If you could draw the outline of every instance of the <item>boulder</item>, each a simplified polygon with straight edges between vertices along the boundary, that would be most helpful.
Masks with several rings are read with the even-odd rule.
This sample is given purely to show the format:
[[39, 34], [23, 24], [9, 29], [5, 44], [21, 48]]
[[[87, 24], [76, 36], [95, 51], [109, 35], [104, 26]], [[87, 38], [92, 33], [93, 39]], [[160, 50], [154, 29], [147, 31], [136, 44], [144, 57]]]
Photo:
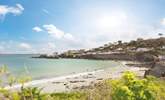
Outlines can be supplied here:
[[152, 54], [143, 52], [139, 52], [135, 54], [135, 57], [137, 61], [144, 62], [151, 62], [158, 61], [158, 57]]
[[149, 70], [146, 71], [144, 76], [149, 75], [151, 75], [157, 77], [165, 77], [165, 62], [157, 62], [154, 67], [149, 69]]

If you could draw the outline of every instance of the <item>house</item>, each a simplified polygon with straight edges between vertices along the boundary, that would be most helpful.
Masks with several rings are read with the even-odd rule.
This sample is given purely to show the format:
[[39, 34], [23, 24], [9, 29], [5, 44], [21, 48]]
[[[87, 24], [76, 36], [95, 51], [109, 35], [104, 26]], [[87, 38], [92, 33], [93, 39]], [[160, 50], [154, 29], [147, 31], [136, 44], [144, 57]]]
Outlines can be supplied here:
[[159, 56], [159, 60], [164, 61], [165, 61], [165, 56], [164, 55], [160, 55], [162, 56]]
[[122, 48], [117, 48], [116, 51], [122, 51], [124, 49]]
[[152, 50], [152, 48], [137, 48], [136, 51], [139, 52], [143, 52]]

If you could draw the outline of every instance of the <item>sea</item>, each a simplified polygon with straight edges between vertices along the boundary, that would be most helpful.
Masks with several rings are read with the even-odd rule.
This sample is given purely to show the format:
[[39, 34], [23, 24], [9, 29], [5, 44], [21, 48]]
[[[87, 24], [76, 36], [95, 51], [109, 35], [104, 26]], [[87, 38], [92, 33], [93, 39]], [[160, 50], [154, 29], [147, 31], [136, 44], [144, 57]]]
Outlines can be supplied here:
[[29, 54], [0, 54], [0, 66], [7, 66], [9, 73], [17, 77], [22, 76], [31, 76], [33, 80], [40, 79], [64, 76], [72, 74], [81, 73], [87, 72], [100, 70], [108, 68], [111, 68], [112, 70], [112, 71], [121, 67], [121, 63], [117, 61], [105, 60], [96, 60], [78, 59], [52, 59], [34, 58], [31, 57], [38, 56], [39, 55]]

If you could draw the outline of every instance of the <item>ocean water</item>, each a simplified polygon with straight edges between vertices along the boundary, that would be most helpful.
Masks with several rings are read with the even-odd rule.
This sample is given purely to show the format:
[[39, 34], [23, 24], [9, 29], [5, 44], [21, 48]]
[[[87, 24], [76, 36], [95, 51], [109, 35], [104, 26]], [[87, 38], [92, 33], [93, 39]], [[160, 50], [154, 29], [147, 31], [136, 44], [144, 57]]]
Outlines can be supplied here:
[[44, 78], [60, 76], [67, 75], [75, 73], [80, 73], [88, 71], [92, 71], [107, 68], [112, 68], [112, 69], [120, 66], [121, 63], [119, 62], [104, 60], [94, 60], [76, 59], [46, 59], [32, 58], [32, 56], [36, 56], [37, 55], [19, 54], [10, 54], [6, 55], [6, 54], [4, 55], [0, 55], [0, 65], [7, 65], [10, 72], [12, 74], [16, 76], [27, 75], [31, 76], [34, 79], [40, 79]]

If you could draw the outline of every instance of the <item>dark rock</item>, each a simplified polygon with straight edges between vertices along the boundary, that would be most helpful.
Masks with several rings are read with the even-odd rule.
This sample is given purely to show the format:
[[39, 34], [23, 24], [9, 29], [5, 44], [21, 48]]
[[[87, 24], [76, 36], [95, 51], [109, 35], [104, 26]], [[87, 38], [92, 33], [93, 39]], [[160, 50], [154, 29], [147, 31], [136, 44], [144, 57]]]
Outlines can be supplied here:
[[68, 81], [71, 83], [75, 83], [82, 82], [86, 82], [83, 80], [76, 80], [74, 81]]
[[103, 80], [103, 78], [99, 78], [96, 80]]
[[31, 58], [40, 58], [53, 59], [58, 59], [60, 57], [57, 55], [51, 55], [44, 54], [34, 57]]
[[103, 60], [132, 60], [130, 61], [134, 60], [134, 56], [132, 55], [130, 55], [126, 53], [113, 53], [109, 54], [88, 54], [82, 55], [78, 58], [83, 59], [90, 59]]
[[151, 75], [158, 77], [165, 77], [165, 63], [163, 62], [157, 62], [154, 67], [153, 67], [146, 71], [144, 76]]
[[54, 84], [59, 84], [64, 82], [51, 82]]
[[135, 56], [136, 60], [142, 62], [153, 62], [158, 61], [158, 57], [152, 54], [144, 52], [138, 52], [140, 53], [136, 53]]

